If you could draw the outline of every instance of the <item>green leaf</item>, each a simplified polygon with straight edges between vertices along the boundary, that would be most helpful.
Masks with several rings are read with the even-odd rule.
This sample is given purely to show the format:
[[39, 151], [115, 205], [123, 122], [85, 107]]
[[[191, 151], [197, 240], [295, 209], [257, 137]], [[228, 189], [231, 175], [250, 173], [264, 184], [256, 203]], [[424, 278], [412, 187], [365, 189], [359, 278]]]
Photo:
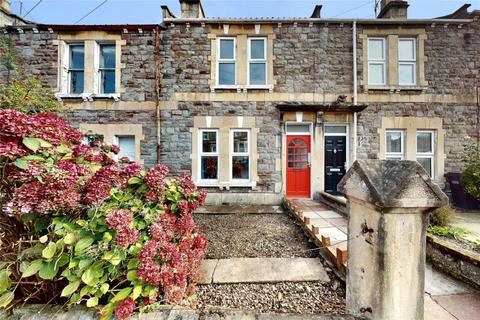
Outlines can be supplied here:
[[48, 240], [48, 235], [45, 235], [39, 238], [40, 243], [46, 243]]
[[42, 252], [42, 257], [44, 257], [46, 259], [51, 259], [54, 255], [57, 249], [56, 245], [54, 242], [50, 242]]
[[42, 259], [38, 259], [31, 262], [26, 269], [22, 274], [22, 277], [27, 278], [25, 277], [29, 277], [35, 274], [40, 270], [43, 265], [43, 261]]
[[104, 294], [108, 291], [109, 287], [109, 283], [103, 283], [100, 287], [100, 291]]
[[80, 281], [77, 281], [70, 283], [65, 287], [63, 289], [61, 293], [62, 298], [63, 297], [67, 297], [73, 294], [78, 288], [81, 282]]
[[24, 160], [32, 161], [43, 162], [45, 161], [45, 158], [41, 156], [37, 155], [33, 155], [35, 154], [31, 155], [28, 155], [22, 158]]
[[72, 152], [72, 150], [65, 145], [63, 144], [61, 145], [56, 148], [56, 151], [63, 154], [67, 154]]
[[142, 182], [143, 181], [139, 178], [137, 177], [133, 177], [128, 180], [128, 184], [137, 184]]
[[42, 279], [49, 280], [53, 279], [55, 276], [58, 270], [59, 269], [55, 269], [55, 263], [53, 262], [47, 262], [49, 263], [44, 263], [40, 269], [39, 274], [39, 275]]
[[96, 277], [96, 273], [94, 269], [90, 268], [83, 273], [81, 278], [84, 283], [88, 285], [93, 287], [94, 286], [98, 283], [98, 277]]
[[14, 162], [15, 165], [19, 168], [23, 170], [27, 170], [28, 168], [28, 163], [21, 159], [22, 158], [17, 158]]
[[125, 299], [129, 296], [132, 291], [132, 288], [130, 287], [126, 287], [118, 292], [110, 301], [111, 302], [117, 302], [121, 301]]
[[132, 270], [128, 272], [127, 275], [127, 280], [132, 281], [136, 279], [137, 277], [137, 272], [136, 270]]
[[64, 266], [69, 263], [70, 260], [68, 255], [64, 253], [58, 257], [58, 258], [54, 260], [55, 265], [55, 269], [59, 269], [59, 268]]
[[71, 296], [70, 301], [72, 303], [77, 303], [79, 302], [81, 297], [78, 293], [75, 293]]
[[79, 240], [75, 246], [75, 253], [78, 254], [82, 253], [85, 249], [89, 247], [94, 241], [94, 239], [90, 237], [86, 237]]
[[78, 264], [79, 269], [82, 270], [86, 268], [91, 264], [92, 260], [90, 259], [82, 259], [84, 260], [80, 260]]
[[141, 295], [143, 288], [141, 285], [137, 285], [139, 286], [135, 286], [132, 293], [131, 297], [134, 301], [135, 300]]
[[39, 142], [41, 147], [48, 148], [53, 146], [48, 142], [42, 139], [38, 138], [37, 139]]
[[136, 269], [138, 267], [139, 263], [138, 259], [134, 258], [132, 259], [130, 259], [127, 265], [127, 269], [129, 270]]
[[10, 278], [11, 272], [7, 270], [1, 270], [0, 273], [0, 293], [1, 293], [7, 290], [11, 285], [11, 280]]
[[40, 148], [40, 143], [39, 139], [28, 137], [24, 137], [22, 141], [23, 144], [29, 149], [35, 152]]
[[14, 293], [11, 291], [7, 291], [1, 295], [0, 298], [0, 307], [5, 308], [9, 305], [14, 298]]
[[65, 235], [64, 239], [64, 243], [68, 245], [73, 244], [75, 242], [76, 238], [75, 234], [73, 233], [69, 233]]
[[90, 286], [84, 286], [80, 291], [80, 297], [82, 297], [88, 294], [89, 294], [92, 289], [92, 287]]
[[86, 303], [86, 306], [90, 308], [93, 307], [94, 307], [98, 305], [98, 298], [96, 297], [92, 297], [88, 299]]

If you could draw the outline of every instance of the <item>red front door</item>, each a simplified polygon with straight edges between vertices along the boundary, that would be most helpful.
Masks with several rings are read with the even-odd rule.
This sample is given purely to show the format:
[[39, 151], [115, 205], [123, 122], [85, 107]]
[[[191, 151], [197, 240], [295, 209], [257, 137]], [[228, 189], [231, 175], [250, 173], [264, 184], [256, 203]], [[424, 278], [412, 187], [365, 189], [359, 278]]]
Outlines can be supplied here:
[[310, 198], [310, 164], [309, 160], [310, 148], [310, 136], [287, 136], [287, 174], [286, 178], [287, 190], [287, 197], [302, 198]]

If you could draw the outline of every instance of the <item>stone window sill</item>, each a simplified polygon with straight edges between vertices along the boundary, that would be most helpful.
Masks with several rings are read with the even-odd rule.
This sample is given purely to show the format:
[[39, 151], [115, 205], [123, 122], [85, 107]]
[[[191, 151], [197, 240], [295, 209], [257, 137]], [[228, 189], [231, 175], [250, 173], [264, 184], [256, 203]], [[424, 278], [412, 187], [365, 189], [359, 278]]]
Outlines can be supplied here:
[[84, 101], [92, 101], [96, 99], [112, 99], [116, 101], [120, 101], [120, 94], [116, 93], [112, 94], [93, 94], [89, 93], [77, 94], [68, 94], [58, 93], [54, 95], [56, 96], [56, 98], [60, 101], [67, 99], [81, 99]]
[[199, 180], [201, 181], [196, 181], [195, 184], [199, 187], [205, 187], [218, 188], [221, 190], [228, 190], [232, 187], [251, 188], [252, 188], [253, 191], [256, 187], [256, 183], [255, 182], [247, 181], [242, 181], [234, 182], [236, 181], [228, 182], [220, 182], [216, 181], [212, 182], [207, 181], [203, 181]]
[[364, 85], [363, 87], [365, 92], [373, 92], [377, 91], [382, 92], [388, 91], [394, 93], [392, 92], [411, 91], [415, 91], [422, 92], [428, 89], [428, 87], [426, 86], [382, 86], [368, 85]]
[[217, 85], [215, 86], [211, 86], [211, 92], [215, 92], [215, 90], [235, 90], [239, 93], [244, 92], [244, 93], [248, 91], [249, 90], [268, 90], [269, 92], [273, 92], [273, 85], [241, 85], [227, 86]]

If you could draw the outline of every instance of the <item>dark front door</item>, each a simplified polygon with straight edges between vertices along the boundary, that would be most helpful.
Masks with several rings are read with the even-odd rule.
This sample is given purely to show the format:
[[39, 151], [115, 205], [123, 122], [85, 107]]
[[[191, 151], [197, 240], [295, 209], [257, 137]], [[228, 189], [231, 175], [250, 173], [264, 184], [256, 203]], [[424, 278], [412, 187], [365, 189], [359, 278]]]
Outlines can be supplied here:
[[326, 136], [325, 139], [325, 192], [332, 194], [339, 194], [337, 191], [337, 184], [342, 178], [345, 174], [346, 156], [346, 136]]

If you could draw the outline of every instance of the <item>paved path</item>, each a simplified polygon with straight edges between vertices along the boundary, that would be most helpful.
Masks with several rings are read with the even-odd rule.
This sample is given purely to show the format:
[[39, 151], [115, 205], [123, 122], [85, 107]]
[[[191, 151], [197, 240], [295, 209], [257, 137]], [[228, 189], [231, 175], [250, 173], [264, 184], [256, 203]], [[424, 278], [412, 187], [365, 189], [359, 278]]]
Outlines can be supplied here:
[[467, 240], [474, 242], [480, 242], [480, 212], [459, 212], [457, 211], [454, 217], [452, 225], [466, 229], [470, 233], [463, 237]]
[[[458, 281], [438, 271], [427, 265], [425, 279], [425, 320], [467, 320], [480, 319], [480, 293], [468, 285]], [[349, 220], [316, 201], [308, 200], [295, 200], [289, 199], [286, 204], [305, 229], [317, 244], [327, 247], [331, 261], [337, 266], [343, 266], [346, 255], [347, 226]], [[459, 213], [455, 218], [455, 224], [464, 228], [471, 232], [470, 236], [478, 237], [476, 241], [480, 241], [480, 213]], [[339, 254], [342, 256], [340, 260]]]
[[232, 258], [230, 259], [210, 259], [206, 260], [202, 267], [202, 276], [200, 282], [201, 284], [220, 283], [264, 283], [287, 282], [318, 281], [327, 282], [331, 281], [318, 258]]

